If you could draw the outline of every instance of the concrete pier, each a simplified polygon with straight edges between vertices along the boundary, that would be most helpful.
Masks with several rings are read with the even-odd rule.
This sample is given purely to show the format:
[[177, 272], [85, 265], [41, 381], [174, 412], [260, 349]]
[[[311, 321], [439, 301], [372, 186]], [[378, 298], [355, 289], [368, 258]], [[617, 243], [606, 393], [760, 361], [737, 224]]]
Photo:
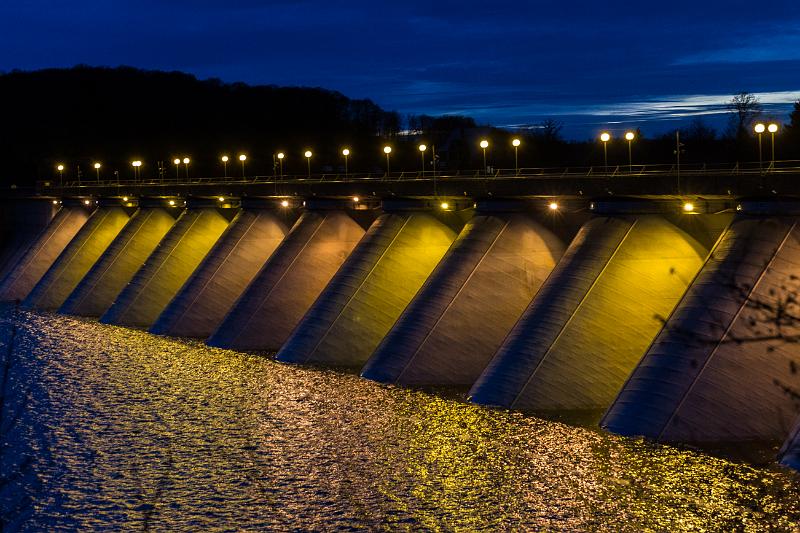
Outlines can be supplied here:
[[[457, 235], [457, 231], [443, 221], [456, 222], [457, 218], [453, 212], [432, 213], [426, 202], [400, 200], [383, 202], [382, 208], [384, 212], [372, 225], [356, 248], [312, 306], [276, 356], [281, 362], [325, 364], [340, 366], [362, 366], [375, 349], [441, 259]], [[459, 232], [463, 223], [457, 222]]]
[[470, 392], [471, 401], [483, 404], [540, 411], [557, 410], [598, 410], [608, 406], [662, 325], [660, 318], [668, 316], [701, 266], [707, 251], [701, 243], [675, 225], [664, 215], [647, 213], [637, 214], [635, 205], [632, 213], [600, 213], [580, 230], [552, 273]]
[[55, 215], [61, 208], [61, 203], [57, 198], [49, 197], [20, 200], [0, 199], [0, 281], [5, 278], [35, 241], [39, 235], [50, 223]]
[[611, 431], [626, 435], [642, 435], [661, 441], [688, 442], [729, 442], [745, 440], [783, 441], [797, 419], [798, 406], [792, 392], [800, 389], [800, 377], [796, 369], [796, 340], [800, 327], [791, 317], [797, 316], [797, 274], [800, 270], [800, 204], [744, 203], [742, 212], [726, 232], [701, 272], [604, 417], [601, 425]]
[[96, 209], [23, 302], [23, 306], [31, 309], [50, 310], [58, 309], [108, 247], [129, 220], [131, 215], [137, 209], [134, 205], [116, 198], [100, 199], [98, 208]]
[[278, 200], [243, 199], [242, 209], [191, 277], [162, 313], [151, 329], [151, 333], [166, 335], [207, 338], [216, 330], [235, 302], [285, 237], [296, 216], [296, 209], [281, 207]]
[[87, 198], [63, 199], [63, 204], [50, 223], [37, 237], [19, 258], [15, 265], [8, 270], [8, 274], [0, 283], [0, 301], [24, 300], [31, 291], [86, 222], [96, 206], [95, 201]]
[[225, 230], [238, 209], [218, 207], [215, 199], [189, 199], [184, 212], [108, 310], [100, 319], [102, 323], [149, 328], [195, 270]]
[[207, 342], [212, 346], [242, 350], [277, 351], [364, 235], [364, 224], [368, 224], [375, 217], [371, 211], [355, 212], [347, 209], [353, 205], [337, 201], [319, 201], [309, 200], [305, 211], [241, 295], [221, 324]]
[[521, 201], [486, 201], [478, 204], [476, 214], [464, 228], [447, 253], [362, 370], [362, 376], [381, 382], [411, 385], [473, 385], [564, 252], [567, 245], [546, 226], [565, 225], [563, 214], [552, 210], [544, 202], [528, 203]]
[[[176, 198], [140, 198], [137, 211], [59, 309], [60, 313], [92, 317], [98, 317], [104, 314], [151, 254], [162, 239], [173, 226], [177, 218], [183, 211], [183, 200]], [[168, 205], [170, 200], [174, 203], [180, 202], [181, 207]]]

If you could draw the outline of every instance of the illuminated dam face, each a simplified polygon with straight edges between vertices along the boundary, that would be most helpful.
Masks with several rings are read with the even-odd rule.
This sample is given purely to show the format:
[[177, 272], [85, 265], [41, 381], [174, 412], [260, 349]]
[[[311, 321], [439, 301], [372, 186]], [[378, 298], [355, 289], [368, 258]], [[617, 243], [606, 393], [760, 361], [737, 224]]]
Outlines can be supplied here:
[[590, 209], [588, 199], [552, 203], [546, 199], [449, 199], [446, 207], [432, 199], [390, 199], [356, 202], [349, 198], [245, 198], [241, 199], [146, 197], [135, 199], [65, 199], [37, 212], [38, 227], [5, 238], [6, 248], [0, 255], [0, 297], [23, 300], [26, 307], [98, 318], [104, 323], [148, 329], [155, 334], [204, 338], [210, 346], [275, 353], [279, 362], [355, 368], [366, 378], [388, 384], [462, 387], [472, 402], [543, 413], [591, 411], [608, 431], [672, 442], [712, 442], [746, 440], [784, 441], [783, 462], [797, 467], [800, 454], [798, 410], [791, 391], [800, 390], [795, 363], [796, 303], [800, 257], [800, 208], [790, 202], [742, 202], [684, 213], [679, 200], [603, 200]]

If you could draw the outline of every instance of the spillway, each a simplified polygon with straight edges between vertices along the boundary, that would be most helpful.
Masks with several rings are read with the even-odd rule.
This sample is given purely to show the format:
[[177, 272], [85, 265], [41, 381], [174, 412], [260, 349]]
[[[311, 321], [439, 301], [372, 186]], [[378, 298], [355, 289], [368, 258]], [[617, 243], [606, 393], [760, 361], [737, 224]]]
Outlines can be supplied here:
[[558, 410], [594, 411], [607, 407], [613, 400], [625, 380], [660, 329], [663, 322], [657, 318], [668, 316], [701, 266], [708, 249], [661, 214], [637, 213], [628, 214], [600, 213], [582, 227], [550, 276], [524, 313], [470, 392], [471, 401], [482, 404], [543, 411]]
[[2, 247], [0, 251], [0, 280], [4, 279], [10, 270], [14, 267], [43, 230], [49, 225], [53, 218], [61, 207], [61, 203], [57, 199], [50, 197], [43, 198], [27, 199], [23, 201], [15, 200], [0, 201], [0, 233], [2, 241]]
[[[796, 369], [796, 337], [800, 331], [794, 317], [799, 316], [796, 300], [800, 267], [800, 220], [796, 215], [781, 214], [781, 205], [745, 203], [743, 211], [725, 233], [701, 272], [606, 414], [601, 425], [611, 431], [626, 435], [642, 435], [662, 441], [715, 442], [750, 440], [783, 441], [794, 423], [799, 410], [793, 392], [800, 389], [800, 377]], [[797, 213], [800, 206], [792, 203], [793, 213]], [[764, 207], [766, 213], [755, 213]]]
[[242, 199], [242, 209], [191, 277], [162, 313], [150, 331], [157, 334], [208, 338], [220, 324], [235, 302], [282, 241], [288, 231], [287, 223], [293, 222], [294, 210], [281, 207], [277, 200], [261, 200], [256, 198]]
[[96, 317], [103, 315], [145, 262], [162, 239], [173, 226], [177, 218], [183, 211], [183, 207], [169, 206], [169, 198], [140, 198], [139, 208], [59, 309], [61, 313], [83, 316]]
[[[434, 269], [456, 237], [456, 231], [427, 209], [424, 202], [398, 200], [383, 202], [384, 212], [370, 227], [364, 237], [333, 278], [278, 353], [277, 358], [281, 362], [326, 364], [340, 366], [362, 366]], [[447, 218], [455, 219], [453, 213], [446, 213]]]
[[45, 229], [41, 231], [37, 237], [9, 270], [5, 278], [0, 283], [0, 301], [24, 300], [31, 291], [86, 222], [96, 206], [95, 202], [87, 199], [63, 199], [63, 205]]
[[528, 213], [529, 206], [524, 202], [479, 202], [476, 214], [463, 229], [445, 256], [371, 357], [362, 371], [362, 376], [381, 382], [411, 385], [472, 385], [482, 372], [500, 345], [558, 261], [567, 245], [545, 226], [564, 223], [560, 213], [552, 212], [540, 204], [529, 211], [538, 213], [543, 222]]
[[217, 207], [213, 200], [189, 199], [185, 210], [143, 265], [101, 318], [101, 322], [109, 324], [139, 327], [150, 327], [198, 266], [225, 230], [238, 209]]
[[[348, 211], [342, 203], [309, 200], [305, 211], [241, 295], [207, 343], [212, 346], [242, 350], [277, 351], [284, 343], [291, 332], [366, 232], [362, 226], [375, 216], [370, 212], [359, 213]], [[354, 216], [363, 222], [357, 222]]]
[[99, 206], [92, 214], [23, 302], [23, 306], [31, 309], [50, 310], [58, 309], [108, 247], [128, 221], [135, 208], [118, 199], [113, 198], [99, 200]]

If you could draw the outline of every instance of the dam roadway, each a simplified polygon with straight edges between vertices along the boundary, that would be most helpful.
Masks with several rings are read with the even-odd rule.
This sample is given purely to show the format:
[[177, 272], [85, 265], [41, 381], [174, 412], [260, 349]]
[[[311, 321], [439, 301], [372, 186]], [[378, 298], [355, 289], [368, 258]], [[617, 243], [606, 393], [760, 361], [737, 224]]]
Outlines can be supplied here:
[[3, 248], [0, 257], [0, 300], [19, 300], [27, 308], [96, 318], [107, 324], [144, 328], [155, 334], [205, 339], [209, 345], [236, 350], [274, 352], [279, 362], [353, 368], [369, 379], [398, 386], [463, 386], [471, 402], [543, 414], [583, 413], [613, 433], [644, 436], [657, 441], [706, 444], [752, 441], [784, 444], [779, 461], [800, 468], [798, 337], [800, 330], [800, 170], [749, 171], [647, 170], [627, 174], [569, 173], [516, 176], [319, 177], [308, 179], [197, 180], [191, 183], [91, 183], [61, 187], [46, 182], [33, 189], [8, 189], [2, 194]]

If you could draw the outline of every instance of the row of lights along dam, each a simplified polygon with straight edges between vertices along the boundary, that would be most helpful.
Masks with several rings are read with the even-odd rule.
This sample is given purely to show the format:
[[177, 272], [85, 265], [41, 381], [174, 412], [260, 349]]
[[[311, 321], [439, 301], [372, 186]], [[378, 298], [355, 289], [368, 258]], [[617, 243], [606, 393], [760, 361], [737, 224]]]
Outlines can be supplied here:
[[[759, 154], [759, 163], [763, 165], [762, 134], [769, 132], [771, 136], [771, 161], [775, 162], [775, 135], [779, 130], [779, 125], [775, 123], [766, 124], [758, 123], [754, 125], [754, 131], [758, 138]], [[191, 157], [185, 156], [173, 158], [172, 162], [175, 166], [176, 178], [180, 178], [180, 168], [183, 164], [188, 179]], [[608, 143], [613, 140], [611, 133], [606, 131], [600, 134], [599, 139], [603, 144], [604, 152], [604, 166], [608, 169]], [[632, 168], [632, 145], [637, 133], [628, 130], [623, 136], [628, 145], [628, 165]], [[519, 147], [523, 144], [519, 138], [513, 138], [511, 144], [514, 149], [515, 165], [515, 171], [519, 172]], [[280, 177], [284, 175], [284, 161], [288, 155], [284, 152], [274, 154]], [[482, 139], [478, 144], [482, 151], [483, 157], [483, 168], [487, 170], [487, 152], [491, 143], [486, 139]], [[417, 148], [421, 156], [421, 170], [424, 175], [428, 148], [427, 144], [419, 144]], [[393, 146], [385, 145], [382, 150], [386, 158], [386, 173], [391, 174], [391, 162], [390, 157], [393, 152]], [[344, 161], [345, 175], [349, 174], [349, 160], [352, 153], [351, 148], [345, 147], [340, 151]], [[134, 179], [141, 178], [140, 172], [143, 162], [139, 160], [134, 160], [130, 162], [134, 170]], [[231, 160], [229, 155], [221, 155], [220, 160], [223, 166], [223, 177], [228, 178], [228, 164]], [[307, 162], [307, 174], [311, 177], [311, 160], [314, 153], [310, 150], [304, 150], [303, 155]], [[240, 153], [237, 158], [241, 165], [242, 178], [246, 175], [245, 166], [248, 156]], [[96, 161], [93, 165], [98, 182], [100, 179], [100, 171], [102, 164]], [[61, 179], [66, 168], [63, 163], [59, 163], [56, 167]], [[435, 173], [435, 147], [431, 147], [432, 159]]]

